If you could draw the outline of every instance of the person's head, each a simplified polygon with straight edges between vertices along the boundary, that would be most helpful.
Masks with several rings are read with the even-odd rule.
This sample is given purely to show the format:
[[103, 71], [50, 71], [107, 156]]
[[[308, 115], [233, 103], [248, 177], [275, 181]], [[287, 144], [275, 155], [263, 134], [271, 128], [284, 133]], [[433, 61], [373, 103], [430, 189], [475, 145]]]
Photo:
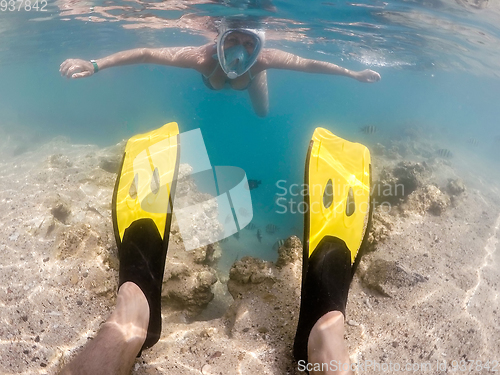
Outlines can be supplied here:
[[224, 41], [224, 49], [226, 50], [235, 46], [242, 45], [245, 49], [249, 56], [254, 53], [255, 49], [259, 42], [254, 35], [244, 32], [236, 30], [229, 33], [226, 37]]
[[217, 53], [220, 64], [223, 70], [231, 80], [244, 74], [254, 65], [263, 46], [265, 37], [263, 31], [255, 29], [241, 28], [229, 28], [226, 21], [222, 20], [219, 29], [219, 34], [216, 41], [217, 45]]

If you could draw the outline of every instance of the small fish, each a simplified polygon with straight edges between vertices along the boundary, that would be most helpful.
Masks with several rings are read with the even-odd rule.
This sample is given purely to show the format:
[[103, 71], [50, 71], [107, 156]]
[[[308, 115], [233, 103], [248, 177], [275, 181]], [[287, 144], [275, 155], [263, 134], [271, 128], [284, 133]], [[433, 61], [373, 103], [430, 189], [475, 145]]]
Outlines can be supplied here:
[[274, 245], [273, 246], [273, 250], [277, 250], [284, 245], [285, 241], [284, 239], [279, 239], [281, 240], [276, 241]]
[[469, 138], [467, 141], [467, 143], [472, 144], [470, 145], [477, 146], [479, 144], [478, 140], [474, 138]]
[[377, 132], [378, 130], [376, 126], [370, 125], [369, 126], [365, 126], [361, 128], [360, 127], [360, 131], [366, 134], [373, 134]]
[[233, 219], [233, 218], [232, 214], [228, 214], [225, 219], [225, 223], [227, 224], [231, 222]]
[[240, 237], [240, 236], [239, 232], [235, 232], [233, 236], [239, 241]]
[[254, 230], [256, 227], [256, 225], [252, 223], [248, 224], [245, 228], [245, 229], [250, 230]]
[[248, 189], [251, 190], [258, 188], [258, 186], [262, 183], [261, 180], [250, 179], [249, 181], [248, 179]]
[[261, 244], [262, 236], [260, 229], [259, 230], [258, 228], [257, 233], [256, 235], [259, 242], [259, 244], [260, 242]]
[[268, 234], [272, 234], [279, 230], [279, 229], [276, 225], [272, 224], [268, 224], [266, 227], [266, 231]]
[[217, 358], [221, 356], [222, 355], [221, 351], [217, 351], [211, 355], [210, 358], [211, 359]]
[[89, 211], [93, 212], [97, 214], [102, 217], [104, 217], [96, 208], [92, 207], [87, 203], [87, 205], [86, 210]]
[[437, 154], [442, 157], [445, 158], [451, 158], [453, 155], [450, 150], [446, 149], [439, 149], [438, 151], [437, 149]]

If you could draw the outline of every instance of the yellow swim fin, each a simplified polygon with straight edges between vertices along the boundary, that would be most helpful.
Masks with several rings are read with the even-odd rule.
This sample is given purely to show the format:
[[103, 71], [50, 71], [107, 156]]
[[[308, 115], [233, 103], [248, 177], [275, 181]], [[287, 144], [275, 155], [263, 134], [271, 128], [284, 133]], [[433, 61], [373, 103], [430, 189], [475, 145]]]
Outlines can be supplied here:
[[350, 251], [351, 263], [354, 263], [364, 237], [370, 216], [371, 164], [370, 152], [364, 145], [347, 141], [335, 135], [323, 128], [317, 128], [313, 135], [307, 155], [305, 174], [305, 183], [308, 188], [308, 193], [306, 197], [307, 211], [305, 218], [305, 255], [310, 256], [325, 238], [334, 237], [342, 240]]
[[165, 125], [159, 129], [145, 134], [137, 135], [129, 139], [126, 146], [121, 169], [115, 188], [113, 206], [114, 222], [116, 219], [117, 241], [122, 242], [125, 230], [137, 219], [148, 217], [152, 219], [162, 238], [169, 235], [165, 233], [172, 207], [170, 202], [171, 192], [175, 186], [175, 181], [174, 177], [177, 173], [180, 148], [178, 139], [179, 131], [177, 123], [173, 122]]
[[130, 138], [126, 145], [121, 168], [117, 178], [113, 195], [112, 210], [113, 224], [120, 262], [119, 277], [119, 286], [126, 282], [132, 282], [139, 286], [148, 300], [150, 311], [150, 317], [147, 337], [142, 349], [151, 347], [158, 341], [161, 331], [161, 289], [170, 230], [174, 195], [179, 165], [180, 149], [178, 124], [171, 122], [156, 130]]
[[303, 269], [300, 313], [294, 345], [294, 355], [297, 361], [307, 360], [307, 345], [310, 332], [316, 322], [330, 311], [340, 311], [345, 317], [345, 311], [354, 262], [363, 243], [366, 239], [371, 220], [371, 162], [369, 150], [363, 145], [347, 141], [322, 128], [317, 128], [314, 133], [307, 154], [305, 169], [305, 182], [307, 193], [304, 198], [307, 209], [304, 219]]

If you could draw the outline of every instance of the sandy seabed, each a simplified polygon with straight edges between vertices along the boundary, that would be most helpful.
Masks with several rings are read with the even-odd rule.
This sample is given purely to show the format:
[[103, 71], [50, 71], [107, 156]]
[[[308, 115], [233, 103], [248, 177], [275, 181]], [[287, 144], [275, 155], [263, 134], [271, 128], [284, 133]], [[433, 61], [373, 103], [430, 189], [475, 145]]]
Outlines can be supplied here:
[[[380, 205], [375, 210], [369, 245], [362, 256], [351, 286], [346, 315], [346, 337], [352, 362], [357, 364], [360, 374], [432, 373], [439, 374], [452, 373], [454, 361], [468, 363], [465, 373], [491, 374], [495, 362], [500, 362], [500, 314], [499, 283], [500, 193], [497, 176], [492, 176], [486, 167], [478, 168], [474, 157], [437, 158], [432, 144], [415, 140], [405, 144], [377, 145], [372, 150], [375, 179], [381, 184], [404, 183], [413, 190], [391, 204], [391, 211]], [[87, 145], [72, 145], [63, 137], [30, 149], [20, 147], [4, 136], [0, 162], [1, 187], [0, 264], [0, 374], [55, 374], [94, 337], [115, 305], [118, 261], [111, 219], [111, 198], [123, 144], [104, 149]], [[160, 341], [136, 360], [132, 374], [300, 374], [291, 352], [299, 310], [301, 267], [301, 242], [296, 236], [288, 239], [280, 250], [276, 264], [248, 257], [235, 263], [229, 276], [220, 273], [216, 266], [221, 249], [216, 245], [189, 252], [183, 251], [182, 238], [173, 225], [163, 287], [163, 329]], [[468, 371], [472, 360], [475, 370]], [[483, 368], [489, 360], [490, 370]]]

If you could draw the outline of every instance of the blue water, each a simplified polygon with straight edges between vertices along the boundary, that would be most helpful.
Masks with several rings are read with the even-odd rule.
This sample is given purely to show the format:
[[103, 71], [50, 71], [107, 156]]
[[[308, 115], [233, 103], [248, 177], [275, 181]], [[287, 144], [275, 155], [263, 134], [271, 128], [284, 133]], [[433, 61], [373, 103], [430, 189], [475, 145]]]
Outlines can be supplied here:
[[[159, 11], [131, 2], [107, 1], [104, 6], [127, 7], [102, 13], [103, 1], [78, 4], [48, 3], [48, 12], [0, 12], [0, 126], [9, 131], [21, 131], [45, 140], [61, 135], [71, 138], [72, 142], [112, 145], [135, 134], [151, 130], [171, 121], [179, 122], [181, 132], [201, 127], [212, 165], [236, 165], [246, 171], [248, 178], [262, 180], [262, 185], [252, 192], [255, 222], [265, 237], [262, 245], [256, 240], [255, 231], [243, 231], [241, 241], [230, 240], [231, 255], [239, 257], [249, 253], [269, 259], [275, 259], [274, 241], [292, 234], [302, 235], [302, 215], [278, 215], [274, 199], [278, 191], [277, 182], [284, 186], [302, 182], [304, 161], [309, 140], [316, 126], [322, 126], [345, 138], [370, 144], [376, 141], [359, 132], [361, 126], [374, 125], [381, 129], [377, 137], [391, 137], [409, 123], [447, 130], [458, 144], [473, 136], [483, 145], [477, 152], [487, 161], [499, 156], [493, 138], [500, 135], [500, 7], [490, 1], [483, 10], [472, 1], [437, 0], [427, 1], [375, 1], [361, 0], [356, 3], [337, 1], [294, 1], [178, 2], [167, 10], [168, 3], [150, 3], [148, 7], [163, 6]], [[269, 71], [270, 111], [266, 118], [259, 118], [253, 112], [246, 92], [227, 90], [214, 92], [204, 86], [198, 73], [185, 69], [160, 66], [128, 66], [105, 70], [88, 79], [68, 80], [59, 76], [59, 65], [67, 58], [97, 59], [118, 51], [140, 47], [161, 47], [204, 44], [215, 37], [213, 20], [236, 14], [244, 14], [265, 25], [268, 37], [267, 46], [282, 49], [304, 57], [332, 62], [352, 70], [373, 69], [382, 74], [382, 80], [374, 84], [361, 83], [349, 78], [284, 71]], [[271, 222], [281, 228], [275, 235], [266, 235], [264, 227]]]

